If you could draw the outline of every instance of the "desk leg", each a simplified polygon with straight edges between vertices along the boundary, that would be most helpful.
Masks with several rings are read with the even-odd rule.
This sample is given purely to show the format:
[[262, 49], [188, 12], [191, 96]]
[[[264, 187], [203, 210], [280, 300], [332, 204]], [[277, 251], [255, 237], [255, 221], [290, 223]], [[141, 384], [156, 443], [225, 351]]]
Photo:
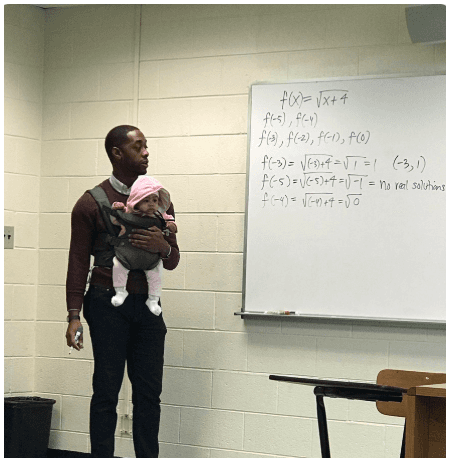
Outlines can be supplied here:
[[405, 449], [406, 431], [406, 422], [405, 420], [404, 427], [403, 438], [402, 442], [400, 458], [405, 458]]
[[328, 433], [327, 425], [326, 414], [323, 398], [324, 393], [323, 388], [317, 387], [313, 390], [316, 397], [317, 413], [319, 432], [321, 450], [322, 458], [330, 458], [330, 453]]

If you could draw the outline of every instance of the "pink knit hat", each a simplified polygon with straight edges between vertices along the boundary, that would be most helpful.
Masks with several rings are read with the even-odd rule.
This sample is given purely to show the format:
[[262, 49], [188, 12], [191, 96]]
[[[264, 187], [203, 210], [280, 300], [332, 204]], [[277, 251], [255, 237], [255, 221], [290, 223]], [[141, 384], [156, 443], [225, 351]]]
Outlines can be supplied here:
[[146, 197], [155, 193], [159, 195], [158, 210], [162, 213], [166, 212], [170, 205], [170, 194], [155, 178], [143, 176], [137, 179], [132, 186], [130, 195], [126, 204], [126, 213], [131, 213], [134, 209], [135, 205]]

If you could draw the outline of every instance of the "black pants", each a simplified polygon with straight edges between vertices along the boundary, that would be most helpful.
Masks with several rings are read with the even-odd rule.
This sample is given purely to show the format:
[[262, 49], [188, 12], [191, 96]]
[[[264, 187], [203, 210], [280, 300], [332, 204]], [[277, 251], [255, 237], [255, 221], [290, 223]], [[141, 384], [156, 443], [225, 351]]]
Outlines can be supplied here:
[[151, 313], [145, 303], [148, 295], [130, 294], [122, 306], [114, 307], [111, 303], [111, 298], [115, 294], [114, 290], [91, 286], [84, 298], [84, 316], [89, 326], [94, 356], [93, 392], [90, 408], [90, 428], [91, 452], [93, 457], [111, 458], [114, 454], [114, 437], [117, 421], [116, 409], [123, 378], [126, 360], [128, 374], [132, 387], [133, 417], [133, 440], [136, 457], [141, 458], [158, 457], [159, 449], [158, 438], [160, 415], [160, 397], [162, 386], [164, 343], [167, 330], [161, 314], [159, 317]]

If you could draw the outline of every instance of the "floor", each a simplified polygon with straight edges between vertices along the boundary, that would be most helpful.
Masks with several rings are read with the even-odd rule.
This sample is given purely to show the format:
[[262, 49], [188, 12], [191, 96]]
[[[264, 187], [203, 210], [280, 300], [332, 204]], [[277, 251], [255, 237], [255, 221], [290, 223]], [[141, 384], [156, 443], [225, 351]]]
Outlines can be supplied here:
[[90, 458], [90, 454], [71, 451], [64, 450], [60, 450], [48, 449], [47, 453], [47, 457], [50, 458]]

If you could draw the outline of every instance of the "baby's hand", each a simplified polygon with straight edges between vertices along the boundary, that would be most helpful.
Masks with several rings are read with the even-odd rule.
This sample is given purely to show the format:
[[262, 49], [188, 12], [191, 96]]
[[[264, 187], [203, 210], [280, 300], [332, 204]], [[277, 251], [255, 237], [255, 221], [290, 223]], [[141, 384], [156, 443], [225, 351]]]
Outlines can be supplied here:
[[114, 202], [112, 205], [112, 209], [115, 210], [123, 210], [125, 209], [125, 205], [121, 202]]
[[167, 230], [168, 228], [170, 232], [175, 233], [177, 232], [177, 227], [176, 223], [172, 222], [167, 222], [166, 224]]

